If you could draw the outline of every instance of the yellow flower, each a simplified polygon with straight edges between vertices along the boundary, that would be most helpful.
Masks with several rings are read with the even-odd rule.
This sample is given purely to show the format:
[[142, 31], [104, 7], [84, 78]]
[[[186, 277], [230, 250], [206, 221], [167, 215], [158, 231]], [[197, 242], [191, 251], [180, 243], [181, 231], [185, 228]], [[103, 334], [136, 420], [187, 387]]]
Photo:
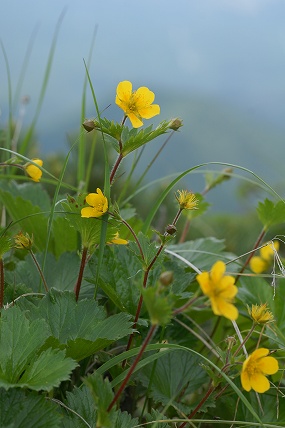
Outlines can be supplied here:
[[99, 188], [97, 188], [97, 193], [91, 193], [86, 196], [86, 201], [90, 207], [86, 207], [81, 209], [81, 217], [89, 218], [92, 217], [99, 217], [103, 215], [108, 209], [108, 201], [107, 199]]
[[246, 391], [250, 391], [252, 389], [259, 393], [264, 393], [270, 388], [270, 384], [266, 376], [267, 375], [275, 374], [279, 368], [278, 361], [274, 357], [268, 356], [269, 350], [265, 348], [256, 349], [244, 362], [241, 373], [241, 380], [242, 386]]
[[179, 204], [181, 209], [185, 209], [190, 210], [198, 209], [197, 204], [198, 204], [198, 200], [195, 195], [195, 194], [186, 190], [182, 190], [182, 191], [179, 190], [177, 191], [178, 195], [175, 195], [176, 198]]
[[[24, 166], [27, 173], [32, 180], [36, 182], [39, 182], [41, 177], [42, 177], [42, 170], [33, 164], [29, 163]], [[40, 159], [34, 158], [36, 159], [32, 159], [33, 162], [40, 166], [44, 165], [43, 164], [43, 161]]]
[[132, 91], [132, 83], [128, 81], [121, 81], [117, 87], [116, 98], [115, 102], [125, 113], [125, 114], [130, 120], [133, 127], [137, 128], [143, 125], [142, 118], [149, 119], [159, 114], [160, 112], [160, 107], [156, 104], [152, 104], [155, 98], [155, 94], [146, 87], [139, 87], [136, 91]]
[[109, 243], [108, 241], [108, 244], [125, 245], [129, 244], [128, 243], [128, 241], [119, 237], [119, 233], [117, 232], [114, 237]]
[[268, 310], [268, 307], [266, 302], [265, 304], [257, 305], [252, 305], [251, 310], [249, 306], [248, 307], [248, 312], [252, 319], [258, 324], [265, 324], [274, 321], [274, 317], [271, 311]]
[[279, 249], [279, 243], [278, 241], [274, 241], [272, 245], [272, 241], [260, 249], [259, 254], [260, 252], [260, 256], [255, 256], [251, 258], [250, 263], [250, 267], [253, 272], [257, 274], [259, 274], [267, 270], [269, 267], [274, 256], [274, 248], [277, 252]]
[[238, 311], [236, 307], [232, 304], [234, 298], [237, 293], [238, 289], [234, 284], [235, 280], [234, 277], [228, 275], [224, 275], [226, 268], [225, 263], [221, 261], [217, 261], [212, 267], [211, 272], [203, 272], [197, 275], [197, 280], [204, 294], [210, 298], [211, 306], [213, 311], [215, 315], [221, 315], [231, 320], [236, 320], [238, 316]]
[[26, 232], [25, 236], [21, 231], [14, 237], [15, 245], [15, 247], [19, 249], [26, 249], [28, 250], [32, 248], [33, 242], [33, 238], [31, 238]]

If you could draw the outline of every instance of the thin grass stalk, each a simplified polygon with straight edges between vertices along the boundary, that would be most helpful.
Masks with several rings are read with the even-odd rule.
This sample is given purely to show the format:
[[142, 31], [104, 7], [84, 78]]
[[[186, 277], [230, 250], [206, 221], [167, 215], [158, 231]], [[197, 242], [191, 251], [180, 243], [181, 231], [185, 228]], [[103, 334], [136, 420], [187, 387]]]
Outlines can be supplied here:
[[[86, 133], [81, 133], [79, 142], [78, 151], [77, 175], [77, 184], [80, 189], [83, 185], [83, 191], [86, 191], [86, 175], [85, 171], [86, 153]], [[86, 110], [86, 99], [87, 81], [88, 83], [86, 73], [84, 79], [83, 88], [81, 106], [81, 117], [80, 121], [81, 125], [84, 122]], [[87, 67], [89, 68], [92, 59], [92, 55], [94, 47], [98, 26], [96, 25], [93, 33], [89, 52], [87, 62]]]
[[62, 21], [66, 11], [66, 7], [60, 15], [55, 30], [49, 54], [44, 76], [43, 82], [41, 88], [39, 97], [34, 116], [31, 124], [19, 149], [19, 153], [26, 153], [28, 146], [36, 125], [41, 109], [45, 95], [50, 75], [52, 65], [56, 46], [58, 36]]

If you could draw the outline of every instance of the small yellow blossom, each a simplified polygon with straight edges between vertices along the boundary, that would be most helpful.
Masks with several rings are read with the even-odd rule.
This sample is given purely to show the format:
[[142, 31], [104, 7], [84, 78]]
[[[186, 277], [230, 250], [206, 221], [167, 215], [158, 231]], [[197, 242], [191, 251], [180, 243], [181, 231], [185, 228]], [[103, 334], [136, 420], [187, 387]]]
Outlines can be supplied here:
[[271, 311], [269, 311], [267, 303], [259, 305], [252, 305], [251, 309], [248, 305], [248, 312], [251, 317], [255, 323], [259, 324], [265, 324], [274, 321], [274, 317]]
[[108, 241], [108, 244], [125, 245], [129, 244], [128, 243], [128, 241], [119, 237], [119, 233], [117, 232], [114, 237], [109, 243]]
[[[42, 170], [35, 165], [31, 163], [27, 163], [24, 167], [28, 175], [33, 181], [38, 182], [39, 182], [41, 177], [42, 177]], [[43, 161], [40, 159], [34, 158], [36, 159], [32, 159], [33, 162], [38, 165], [41, 166], [43, 165]]]
[[32, 248], [33, 242], [33, 238], [30, 237], [28, 233], [24, 234], [20, 231], [14, 238], [15, 243], [15, 247], [19, 249], [26, 249], [28, 250]]
[[97, 193], [91, 193], [86, 196], [86, 201], [90, 207], [85, 207], [81, 209], [81, 217], [87, 218], [94, 217], [101, 217], [108, 209], [108, 201], [107, 199], [99, 188], [97, 188]]
[[160, 107], [156, 104], [152, 104], [155, 98], [155, 94], [146, 87], [139, 87], [136, 91], [132, 91], [132, 83], [128, 81], [121, 81], [117, 87], [116, 98], [115, 102], [124, 112], [126, 116], [130, 119], [131, 123], [134, 128], [140, 128], [143, 124], [142, 119], [149, 119], [159, 114], [160, 112]]
[[181, 209], [185, 209], [190, 210], [198, 209], [197, 204], [198, 204], [198, 200], [195, 195], [195, 194], [186, 190], [179, 190], [177, 191], [178, 195], [175, 195], [176, 198], [179, 204]]
[[272, 245], [272, 241], [260, 249], [259, 254], [260, 252], [260, 256], [255, 256], [251, 258], [250, 263], [250, 267], [253, 272], [257, 274], [259, 274], [267, 270], [270, 266], [272, 260], [274, 256], [274, 248], [277, 252], [279, 249], [279, 243], [278, 241], [274, 241]]
[[237, 293], [238, 289], [234, 284], [235, 280], [234, 277], [228, 275], [224, 275], [226, 268], [225, 263], [221, 261], [217, 261], [212, 267], [211, 272], [203, 272], [197, 275], [197, 280], [204, 294], [210, 298], [211, 306], [213, 311], [215, 315], [223, 316], [231, 320], [236, 320], [238, 316], [238, 311], [236, 307], [232, 303], [234, 298]]
[[278, 362], [274, 357], [268, 356], [269, 350], [265, 348], [256, 349], [244, 362], [241, 373], [241, 379], [242, 387], [247, 391], [254, 390], [258, 393], [264, 393], [270, 388], [270, 384], [266, 376], [274, 374], [278, 371], [279, 367]]

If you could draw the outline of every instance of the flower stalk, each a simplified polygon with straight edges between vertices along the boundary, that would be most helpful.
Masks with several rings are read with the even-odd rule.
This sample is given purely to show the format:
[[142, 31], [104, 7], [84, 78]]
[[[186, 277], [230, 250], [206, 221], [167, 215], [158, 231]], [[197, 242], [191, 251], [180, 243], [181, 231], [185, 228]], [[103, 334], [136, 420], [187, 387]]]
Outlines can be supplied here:
[[157, 328], [157, 325], [153, 324], [151, 326], [145, 339], [137, 356], [131, 366], [123, 382], [114, 397], [107, 410], [107, 412], [110, 412], [112, 408], [117, 401], [120, 396], [125, 388], [131, 376], [134, 371], [144, 352], [146, 347], [149, 343], [155, 332]]
[[87, 256], [88, 252], [88, 248], [87, 247], [83, 247], [81, 260], [79, 272], [76, 284], [74, 288], [74, 290], [76, 301], [78, 301], [79, 295], [83, 277], [84, 270], [86, 265]]

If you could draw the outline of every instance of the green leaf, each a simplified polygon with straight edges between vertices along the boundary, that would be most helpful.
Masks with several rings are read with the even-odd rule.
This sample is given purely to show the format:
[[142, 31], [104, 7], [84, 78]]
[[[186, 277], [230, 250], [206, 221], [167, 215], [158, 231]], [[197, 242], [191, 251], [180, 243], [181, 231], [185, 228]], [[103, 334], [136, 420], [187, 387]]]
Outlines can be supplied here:
[[[200, 365], [201, 360], [195, 355], [181, 351], [174, 351], [165, 355], [161, 352], [161, 357], [157, 360], [154, 374], [152, 379], [150, 395], [157, 402], [161, 403], [166, 406], [171, 405], [176, 406], [187, 414], [194, 408], [193, 404], [186, 402], [189, 396], [203, 386], [207, 379], [207, 375]], [[153, 365], [149, 364], [143, 368], [137, 376], [144, 386], [148, 387]]]
[[70, 358], [65, 358], [65, 351], [55, 350], [50, 348], [41, 353], [34, 363], [29, 365], [18, 383], [19, 386], [26, 387], [37, 391], [42, 390], [50, 391], [53, 387], [58, 387], [63, 380], [68, 380], [71, 372], [77, 365], [75, 361]]
[[65, 352], [48, 349], [49, 350], [40, 353], [40, 349], [48, 337], [48, 331], [47, 326], [44, 320], [35, 320], [30, 322], [20, 310], [17, 306], [3, 312], [0, 321], [0, 386], [8, 389], [14, 386], [25, 387], [36, 390], [50, 390], [64, 380], [68, 379], [71, 370], [75, 368], [76, 362], [68, 358], [64, 358]]
[[[103, 263], [103, 267], [100, 271], [99, 282], [99, 286], [121, 311], [127, 311], [131, 313], [135, 313], [140, 295], [140, 291], [139, 287], [142, 282], [141, 264], [133, 255], [128, 246], [115, 246], [111, 248], [105, 248]], [[89, 264], [90, 268], [94, 276], [97, 269], [97, 258], [95, 253]]]
[[[6, 208], [9, 215], [13, 222], [18, 222], [18, 228], [23, 230], [26, 233], [34, 237], [34, 246], [40, 251], [45, 249], [47, 237], [47, 225], [48, 219], [47, 215], [42, 213], [42, 209], [39, 205], [41, 202], [41, 195], [45, 193], [41, 187], [37, 187], [36, 191], [39, 201], [33, 202], [29, 199], [23, 198], [22, 194], [28, 197], [27, 192], [21, 192], [21, 186], [25, 189], [27, 185], [17, 185], [12, 183], [6, 184], [3, 189], [3, 183], [0, 183], [0, 200]], [[34, 195], [35, 191], [29, 185], [29, 191], [31, 192], [32, 200], [34, 201]], [[41, 205], [46, 205], [43, 201]]]
[[148, 311], [152, 325], [159, 325], [163, 326], [167, 325], [170, 321], [172, 316], [172, 303], [168, 292], [167, 296], [160, 294], [158, 287], [153, 286], [146, 288], [142, 289], [142, 293], [144, 298], [144, 302]]
[[[106, 318], [105, 309], [99, 306], [97, 302], [93, 300], [81, 300], [76, 302], [74, 293], [68, 291], [60, 292], [52, 288], [41, 301], [36, 303], [37, 307], [34, 311], [30, 311], [27, 316], [33, 318], [41, 318], [45, 319], [48, 325], [50, 335], [54, 338], [49, 340], [46, 346], [60, 347], [66, 349], [66, 355], [78, 361], [104, 348], [119, 339], [128, 335], [132, 332], [130, 319], [130, 315], [124, 313], [120, 313]], [[22, 298], [18, 303], [21, 306], [25, 305]]]
[[39, 349], [44, 343], [48, 336], [47, 326], [44, 320], [35, 320], [31, 322], [27, 319], [18, 307], [13, 307], [7, 310], [2, 311], [0, 321], [0, 385], [8, 388], [10, 384], [15, 384], [19, 381], [22, 374], [32, 360], [36, 358], [36, 355]]
[[[202, 238], [195, 240], [186, 242], [182, 244], [174, 245], [170, 245], [166, 248], [181, 256], [190, 262], [201, 270], [206, 270], [208, 271], [217, 260], [221, 260], [226, 261], [235, 258], [233, 255], [225, 252], [225, 245], [223, 240], [219, 240], [215, 238]], [[179, 261], [179, 263], [183, 263], [183, 261]], [[184, 262], [185, 268], [187, 266]]]
[[97, 422], [96, 426], [98, 427], [113, 428], [116, 416], [114, 407], [108, 412], [107, 410], [113, 398], [113, 391], [108, 379], [103, 380], [102, 376], [95, 371], [93, 374], [84, 379], [84, 382], [90, 390], [94, 400], [97, 413]]
[[53, 252], [56, 258], [67, 252], [76, 251], [78, 246], [78, 238], [77, 233], [75, 229], [70, 227], [70, 224], [66, 218], [60, 217], [56, 217], [53, 221], [52, 230], [54, 238], [55, 237], [53, 245]]
[[51, 402], [47, 400], [44, 396], [31, 392], [28, 393], [17, 389], [11, 389], [7, 391], [0, 387], [0, 424], [1, 428], [58, 428], [62, 427], [61, 422], [61, 418], [55, 405]]
[[144, 129], [137, 129], [133, 128], [129, 129], [128, 127], [124, 126], [121, 137], [122, 141], [123, 147], [122, 153], [124, 157], [133, 151], [144, 145], [157, 137], [169, 131], [172, 120], [170, 121], [164, 121], [160, 122], [158, 126], [154, 130], [152, 125]]
[[94, 400], [88, 387], [84, 385], [82, 388], [76, 388], [71, 392], [67, 392], [66, 396], [67, 396], [66, 404], [70, 411], [68, 409], [64, 409], [65, 417], [62, 423], [62, 428], [86, 428], [87, 424], [92, 428], [96, 428], [96, 412]]
[[285, 205], [284, 201], [279, 201], [275, 204], [271, 201], [265, 198], [264, 202], [259, 202], [257, 210], [259, 218], [264, 226], [265, 229], [268, 229], [272, 225], [284, 223], [285, 219]]
[[126, 412], [121, 412], [120, 409], [117, 413], [116, 411], [117, 416], [114, 428], [133, 428], [137, 427], [138, 423], [138, 418], [132, 419], [130, 415]]

